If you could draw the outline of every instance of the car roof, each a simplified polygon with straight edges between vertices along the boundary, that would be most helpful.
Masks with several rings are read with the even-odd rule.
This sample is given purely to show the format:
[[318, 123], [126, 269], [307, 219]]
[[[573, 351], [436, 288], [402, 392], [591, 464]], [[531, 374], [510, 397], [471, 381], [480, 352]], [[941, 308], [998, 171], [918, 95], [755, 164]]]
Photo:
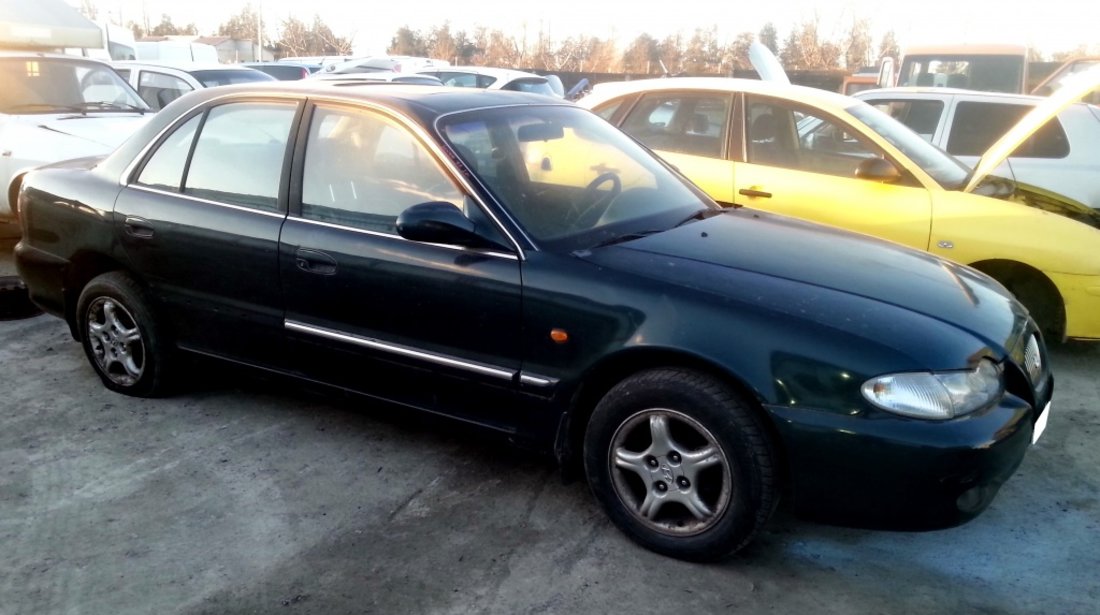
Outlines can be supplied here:
[[210, 62], [174, 61], [159, 61], [155, 62], [139, 61], [117, 61], [112, 64], [121, 68], [127, 67], [148, 68], [168, 68], [180, 70], [188, 72], [195, 71], [218, 71], [241, 70], [256, 70], [242, 64], [225, 64]]
[[76, 62], [89, 62], [110, 66], [107, 62], [95, 58], [65, 54], [27, 50], [23, 51], [19, 50], [0, 50], [0, 58], [28, 58], [51, 59], [68, 60]]
[[593, 105], [619, 96], [643, 92], [672, 90], [741, 92], [796, 100], [827, 109], [841, 109], [851, 107], [855, 102], [851, 97], [825, 90], [803, 86], [749, 79], [717, 77], [673, 77], [613, 82], [603, 82], [594, 86], [592, 93], [578, 101], [583, 106]]
[[870, 96], [878, 96], [885, 95], [889, 96], [908, 95], [926, 97], [964, 96], [974, 98], [985, 98], [1003, 100], [1012, 100], [1033, 103], [1043, 100], [1043, 97], [1014, 93], [994, 92], [973, 90], [957, 88], [905, 86], [901, 87], [881, 88], [860, 91], [852, 96], [859, 98], [866, 98]]
[[369, 81], [349, 76], [348, 79], [331, 80], [325, 79], [305, 79], [294, 81], [268, 81], [207, 88], [187, 95], [193, 97], [216, 98], [222, 96], [236, 96], [252, 94], [283, 94], [291, 92], [308, 97], [327, 97], [376, 102], [399, 109], [426, 122], [430, 122], [435, 117], [456, 111], [499, 106], [528, 105], [553, 105], [574, 106], [562, 99], [538, 94], [508, 91]]
[[495, 77], [499, 79], [510, 80], [525, 78], [534, 78], [546, 80], [544, 76], [529, 72], [510, 69], [492, 67], [472, 66], [436, 66], [417, 69], [417, 73], [438, 72], [463, 72]]

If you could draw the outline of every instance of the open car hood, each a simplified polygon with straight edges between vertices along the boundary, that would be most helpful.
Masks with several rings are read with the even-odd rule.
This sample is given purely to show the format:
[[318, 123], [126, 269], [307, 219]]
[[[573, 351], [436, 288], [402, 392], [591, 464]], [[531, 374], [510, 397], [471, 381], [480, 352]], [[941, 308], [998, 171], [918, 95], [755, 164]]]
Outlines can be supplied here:
[[1025, 141], [1065, 108], [1079, 100], [1094, 89], [1100, 86], [1100, 65], [1067, 78], [1063, 82], [1063, 86], [1044, 101], [1038, 104], [986, 151], [972, 170], [963, 191], [971, 192], [980, 184]]
[[761, 80], [770, 82], [790, 84], [789, 78], [779, 61], [768, 47], [759, 41], [754, 41], [750, 46], [748, 52], [750, 64], [760, 77]]

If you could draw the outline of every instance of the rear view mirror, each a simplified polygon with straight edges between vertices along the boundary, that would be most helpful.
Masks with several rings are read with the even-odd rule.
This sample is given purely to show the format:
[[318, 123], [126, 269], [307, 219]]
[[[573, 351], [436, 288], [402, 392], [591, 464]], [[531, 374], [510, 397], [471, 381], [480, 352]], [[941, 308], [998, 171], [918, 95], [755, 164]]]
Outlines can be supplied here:
[[559, 139], [564, 137], [564, 130], [561, 125], [553, 123], [545, 122], [546, 123], [529, 124], [518, 127], [517, 137], [520, 142], [546, 141], [550, 140]]
[[855, 177], [862, 179], [884, 183], [895, 183], [901, 179], [901, 173], [893, 163], [882, 158], [874, 157], [863, 160], [856, 169], [855, 173]]

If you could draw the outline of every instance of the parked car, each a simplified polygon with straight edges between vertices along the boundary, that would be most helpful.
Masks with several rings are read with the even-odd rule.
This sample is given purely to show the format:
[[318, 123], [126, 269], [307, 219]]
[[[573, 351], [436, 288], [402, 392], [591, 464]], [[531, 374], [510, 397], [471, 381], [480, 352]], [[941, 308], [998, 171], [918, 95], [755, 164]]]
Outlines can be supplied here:
[[382, 56], [371, 56], [353, 59], [340, 63], [325, 65], [322, 72], [331, 73], [397, 72], [417, 72], [422, 69], [436, 67], [449, 66], [450, 62], [430, 58], [399, 55], [386, 55]]
[[150, 109], [126, 83], [116, 75], [107, 63], [78, 57], [44, 53], [11, 51], [0, 54], [0, 157], [0, 219], [13, 218], [16, 214], [14, 207], [23, 176], [29, 170], [42, 164], [70, 158], [103, 154], [110, 151], [147, 120]]
[[112, 63], [116, 71], [133, 86], [144, 101], [155, 110], [159, 110], [183, 94], [197, 89], [242, 83], [250, 83], [277, 80], [272, 76], [257, 70], [239, 65], [231, 65], [211, 63], [155, 63], [126, 61]]
[[434, 76], [440, 79], [444, 85], [455, 87], [465, 87], [519, 91], [541, 94], [560, 98], [564, 97], [564, 92], [559, 93], [551, 83], [548, 77], [522, 71], [487, 67], [465, 66], [440, 67], [419, 69], [417, 72]]
[[106, 387], [128, 395], [153, 396], [169, 391], [182, 351], [225, 359], [483, 426], [583, 468], [594, 494], [624, 533], [652, 550], [689, 559], [717, 558], [743, 547], [764, 526], [782, 493], [806, 516], [847, 524], [916, 529], [953, 526], [981, 513], [1047, 423], [1053, 383], [1041, 335], [1024, 308], [995, 281], [975, 270], [891, 243], [747, 208], [723, 209], [633, 140], [577, 105], [525, 93], [300, 81], [193, 93], [166, 107], [141, 132], [104, 160], [63, 163], [30, 173], [22, 193], [25, 232], [15, 251], [17, 267], [37, 305], [66, 320]]
[[318, 72], [321, 68], [321, 64], [308, 64], [284, 62], [249, 62], [241, 65], [270, 75], [278, 80], [291, 81], [307, 78], [312, 74]]
[[[973, 166], [984, 152], [1044, 98], [1024, 95], [937, 88], [894, 88], [862, 91], [855, 96], [887, 113], [929, 141], [969, 166]], [[1067, 196], [1095, 208], [1100, 208], [1100, 107], [1079, 103], [1063, 110], [1007, 159], [996, 173]]]
[[312, 80], [320, 81], [341, 82], [346, 84], [378, 82], [425, 85], [443, 85], [438, 78], [428, 75], [413, 73], [381, 72], [368, 72], [366, 73], [319, 73], [311, 77]]
[[994, 277], [1022, 300], [1052, 338], [1100, 339], [1100, 213], [1072, 199], [1018, 182], [987, 176], [988, 170], [977, 174], [897, 121], [860, 100], [817, 89], [761, 81], [717, 78], [643, 80], [599, 85], [578, 103], [595, 111], [661, 155], [720, 202], [785, 214], [885, 238], [969, 265]]

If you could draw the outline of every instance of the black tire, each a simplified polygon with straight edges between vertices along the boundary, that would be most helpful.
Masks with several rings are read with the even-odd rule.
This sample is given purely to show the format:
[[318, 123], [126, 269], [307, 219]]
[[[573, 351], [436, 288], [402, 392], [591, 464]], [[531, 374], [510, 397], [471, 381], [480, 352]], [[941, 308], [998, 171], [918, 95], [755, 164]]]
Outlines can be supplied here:
[[155, 316], [145, 290], [127, 274], [120, 272], [110, 272], [94, 278], [84, 287], [77, 304], [77, 321], [83, 346], [89, 361], [107, 388], [117, 392], [136, 397], [158, 397], [168, 393], [172, 359], [172, 349], [160, 324]]
[[584, 465], [590, 488], [614, 523], [637, 543], [656, 552], [685, 560], [710, 561], [729, 556], [749, 543], [772, 515], [778, 500], [777, 458], [774, 446], [758, 414], [731, 387], [706, 374], [685, 368], [652, 369], [633, 375], [613, 387], [598, 404], [585, 430]]

